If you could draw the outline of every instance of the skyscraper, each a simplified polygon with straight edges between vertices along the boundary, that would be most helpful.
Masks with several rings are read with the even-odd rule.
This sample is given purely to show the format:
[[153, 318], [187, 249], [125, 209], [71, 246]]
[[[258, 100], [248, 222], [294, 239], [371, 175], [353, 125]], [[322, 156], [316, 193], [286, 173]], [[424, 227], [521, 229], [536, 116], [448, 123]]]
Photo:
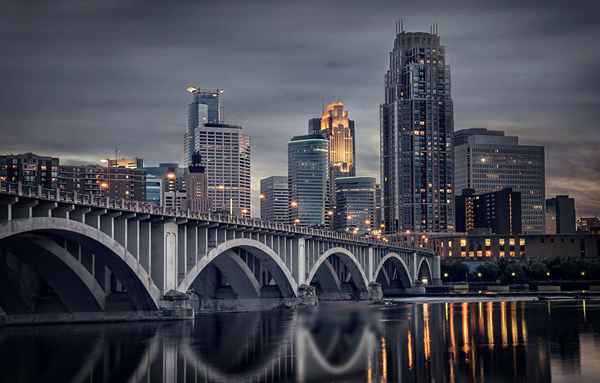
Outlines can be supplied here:
[[576, 227], [575, 200], [567, 195], [558, 195], [554, 198], [548, 199], [546, 201], [546, 227], [545, 234], [559, 234], [576, 233]]
[[202, 158], [199, 152], [196, 151], [192, 157], [192, 162], [188, 169], [186, 176], [186, 188], [187, 194], [186, 203], [186, 207], [193, 212], [210, 212], [210, 201], [208, 195], [208, 181], [205, 167], [202, 162]]
[[192, 96], [192, 100], [188, 107], [188, 126], [184, 141], [184, 153], [186, 166], [190, 165], [194, 151], [195, 153], [194, 140], [196, 129], [200, 127], [205, 123], [219, 123], [223, 121], [222, 99], [221, 98], [224, 91], [221, 89], [206, 89], [202, 90], [196, 86], [191, 86], [186, 89]]
[[261, 178], [260, 188], [261, 219], [268, 221], [282, 223], [290, 223], [289, 214], [288, 176], [273, 176], [262, 179]]
[[221, 213], [244, 216], [250, 214], [251, 202], [251, 150], [250, 137], [244, 133], [242, 127], [223, 123], [207, 123], [195, 131], [195, 148], [204, 159], [208, 182], [208, 196], [213, 210]]
[[446, 64], [445, 47], [440, 44], [440, 38], [434, 25], [429, 33], [397, 31], [393, 48], [389, 56], [389, 68], [385, 76], [385, 102], [380, 108], [381, 173], [382, 179], [384, 217], [386, 232], [393, 233], [407, 230], [423, 232], [437, 232], [454, 231], [454, 205], [452, 143], [453, 125], [453, 108], [450, 83], [450, 68]]
[[520, 145], [516, 136], [506, 136], [500, 131], [488, 131], [484, 129], [464, 129], [456, 132], [456, 137], [454, 145], [455, 169], [455, 190], [472, 189], [478, 194], [493, 192], [506, 188], [511, 188], [515, 192], [521, 192], [521, 201], [522, 229], [523, 233], [543, 233], [545, 229], [545, 223], [544, 207], [545, 201], [545, 179], [544, 146]]
[[469, 233], [498, 234], [503, 234], [510, 235], [521, 234], [522, 229], [521, 214], [521, 192], [513, 192], [511, 188], [506, 188], [494, 192], [479, 194], [476, 195], [474, 189], [463, 189], [461, 195], [455, 196], [456, 227], [456, 231]]
[[337, 231], [349, 231], [358, 234], [365, 234], [373, 228], [376, 220], [375, 211], [376, 179], [372, 177], [340, 177], [336, 179], [336, 196], [335, 227]]
[[321, 135], [294, 136], [288, 143], [288, 181], [290, 216], [291, 223], [309, 226], [325, 225], [325, 205], [327, 193], [329, 141]]

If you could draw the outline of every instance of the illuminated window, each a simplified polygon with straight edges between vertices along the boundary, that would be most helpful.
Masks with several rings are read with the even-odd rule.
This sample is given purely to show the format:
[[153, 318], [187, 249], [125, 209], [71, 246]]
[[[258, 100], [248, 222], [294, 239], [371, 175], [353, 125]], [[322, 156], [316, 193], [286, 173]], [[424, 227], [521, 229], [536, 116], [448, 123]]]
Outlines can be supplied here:
[[515, 244], [515, 240], [514, 238], [510, 238], [509, 241], [510, 246], [514, 246]]
[[520, 244], [520, 246], [525, 246], [526, 244], [526, 243], [525, 239], [521, 238], [519, 242]]
[[474, 251], [470, 251], [468, 252], [469, 256], [470, 257], [474, 257], [475, 256], [475, 252]]
[[490, 250], [486, 250], [485, 253], [485, 257], [490, 257], [492, 256], [492, 252]]
[[515, 251], [510, 251], [509, 253], [510, 257], [514, 257], [515, 255]]
[[499, 253], [499, 257], [504, 257], [505, 256], [505, 252], [504, 251], [500, 251]]
[[466, 257], [466, 252], [465, 251], [461, 251], [460, 254], [461, 257]]
[[477, 254], [477, 257], [481, 257], [483, 256], [483, 252], [480, 250], [478, 250], [476, 254]]
[[505, 241], [502, 237], [500, 240], [499, 238], [499, 245], [503, 246], [505, 245]]
[[485, 239], [485, 246], [491, 246], [491, 239]]
[[449, 250], [448, 252], [448, 256], [451, 257], [452, 257], [452, 250]]
[[452, 241], [448, 241], [448, 246], [449, 248], [452, 247]]
[[465, 239], [461, 239], [460, 241], [460, 245], [461, 247], [465, 247], [467, 244], [467, 240]]

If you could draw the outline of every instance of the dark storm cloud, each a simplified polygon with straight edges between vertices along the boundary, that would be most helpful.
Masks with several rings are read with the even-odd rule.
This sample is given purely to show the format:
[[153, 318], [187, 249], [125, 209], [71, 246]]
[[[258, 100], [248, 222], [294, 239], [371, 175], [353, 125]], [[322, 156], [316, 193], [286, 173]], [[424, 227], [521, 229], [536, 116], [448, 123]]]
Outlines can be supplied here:
[[383, 100], [383, 76], [392, 44], [395, 18], [404, 17], [407, 30], [427, 30], [431, 22], [438, 22], [451, 67], [456, 129], [477, 126], [493, 127], [521, 137], [522, 142], [546, 145], [548, 195], [565, 192], [575, 196], [580, 214], [600, 214], [600, 173], [598, 123], [600, 116], [600, 55], [597, 46], [600, 33], [593, 2], [545, 2], [542, 7], [523, 1], [488, 2], [298, 1], [113, 1], [81, 2], [76, 0], [47, 2], [24, 1], [4, 2], [0, 6], [0, 72], [3, 80], [0, 89], [0, 152], [32, 151], [57, 155], [70, 160], [96, 161], [112, 153], [116, 144], [123, 155], [142, 156], [150, 163], [180, 160], [188, 97], [183, 89], [190, 83], [225, 89], [225, 118], [243, 125], [253, 137], [254, 187], [262, 176], [286, 173], [286, 147], [289, 136], [305, 133], [308, 118], [319, 115], [322, 101], [343, 100], [357, 124], [358, 173], [377, 176], [379, 167], [378, 106]]

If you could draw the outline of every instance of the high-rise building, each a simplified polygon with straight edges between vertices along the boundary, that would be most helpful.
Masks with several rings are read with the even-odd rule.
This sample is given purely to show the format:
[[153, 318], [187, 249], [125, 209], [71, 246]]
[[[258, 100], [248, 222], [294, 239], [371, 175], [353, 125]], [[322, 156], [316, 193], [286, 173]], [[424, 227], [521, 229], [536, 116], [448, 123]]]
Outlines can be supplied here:
[[141, 169], [133, 169], [121, 167], [113, 167], [94, 165], [72, 166], [59, 166], [58, 177], [58, 187], [62, 190], [97, 196], [104, 196], [114, 199], [125, 199], [139, 201], [146, 201], [146, 173]]
[[336, 199], [335, 222], [335, 227], [337, 231], [345, 231], [352, 232], [356, 234], [364, 234], [370, 231], [374, 226], [376, 218], [375, 215], [375, 204], [376, 182], [375, 178], [371, 177], [338, 177], [336, 180]]
[[205, 166], [203, 165], [201, 156], [199, 152], [195, 152], [192, 158], [192, 162], [188, 169], [186, 176], [186, 188], [187, 192], [186, 207], [193, 212], [210, 212], [210, 201], [208, 197], [208, 181]]
[[260, 180], [260, 187], [261, 219], [268, 221], [282, 223], [290, 223], [289, 212], [288, 177], [284, 176], [271, 176]]
[[120, 168], [135, 169], [141, 169], [144, 167], [142, 158], [138, 158], [126, 159], [112, 159], [102, 160], [107, 162], [108, 167]]
[[338, 101], [327, 104], [320, 119], [314, 118], [309, 120], [309, 134], [320, 134], [329, 140], [329, 161], [334, 178], [341, 177], [355, 176], [355, 140], [354, 121], [349, 119], [348, 111], [344, 109], [344, 104]]
[[521, 193], [522, 232], [527, 233], [543, 233], [545, 229], [544, 219], [545, 189], [545, 177], [544, 146], [520, 145], [516, 136], [505, 136], [503, 132], [493, 131], [488, 131], [484, 129], [467, 129], [456, 132], [457, 139], [454, 146], [455, 178], [455, 190], [474, 189], [476, 194], [488, 193], [508, 188]]
[[[160, 197], [160, 206], [164, 206], [168, 208], [174, 208], [179, 206], [181, 208], [185, 207], [185, 199], [187, 198], [186, 185], [186, 169], [179, 167], [177, 163], [161, 163], [157, 166], [153, 167], [143, 167], [148, 177], [156, 178], [160, 179], [161, 188]], [[156, 198], [156, 191], [152, 195], [147, 197], [154, 199]], [[155, 181], [154, 187], [156, 187], [156, 183]]]
[[0, 156], [0, 180], [15, 183], [21, 183], [25, 186], [40, 186], [44, 188], [52, 189], [57, 187], [57, 179], [58, 175], [59, 159], [54, 157], [40, 156], [32, 153], [12, 155], [12, 154]]
[[221, 89], [201, 89], [195, 86], [191, 86], [186, 89], [192, 95], [192, 100], [188, 107], [188, 126], [184, 141], [184, 153], [186, 165], [191, 164], [191, 158], [196, 149], [194, 148], [195, 143], [196, 129], [203, 126], [206, 123], [219, 123], [223, 121], [222, 96], [224, 91]]
[[450, 82], [450, 69], [446, 62], [445, 47], [441, 45], [436, 26], [431, 28], [431, 33], [397, 31], [393, 48], [389, 56], [389, 68], [385, 76], [385, 102], [380, 108], [381, 183], [383, 191], [385, 229], [389, 234], [407, 230], [421, 232], [439, 232], [454, 231], [453, 153], [452, 148], [453, 120], [453, 107]]
[[508, 234], [520, 234], [522, 230], [521, 213], [521, 193], [512, 191], [510, 187], [495, 192], [476, 194], [473, 189], [463, 189], [462, 194], [455, 197], [456, 227], [457, 232], [475, 233]]
[[380, 228], [383, 223], [383, 220], [382, 197], [383, 199], [381, 185], [376, 183], [375, 190], [375, 227]]
[[328, 171], [329, 165], [328, 157], [329, 153], [329, 142], [323, 135], [305, 135], [292, 137], [288, 144], [288, 183], [290, 214], [290, 221], [295, 224], [310, 226], [319, 226], [325, 224], [325, 205], [327, 194]]
[[575, 200], [567, 195], [558, 195], [554, 198], [546, 199], [546, 214], [545, 221], [546, 229], [545, 234], [563, 234], [574, 233], [577, 231], [576, 226]]
[[229, 214], [243, 216], [250, 214], [251, 204], [251, 148], [250, 137], [243, 131], [242, 127], [223, 123], [207, 123], [195, 131], [195, 148], [201, 155], [204, 160], [208, 181], [208, 195], [213, 211]]

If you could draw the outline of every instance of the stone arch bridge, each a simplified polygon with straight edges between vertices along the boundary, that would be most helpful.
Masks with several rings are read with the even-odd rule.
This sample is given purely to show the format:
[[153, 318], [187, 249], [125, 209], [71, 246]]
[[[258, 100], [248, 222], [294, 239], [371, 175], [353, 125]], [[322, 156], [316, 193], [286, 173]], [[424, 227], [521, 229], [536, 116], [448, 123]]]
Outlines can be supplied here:
[[439, 258], [428, 250], [407, 248], [393, 243], [361, 238], [347, 234], [245, 218], [165, 209], [146, 204], [38, 188], [25, 188], [18, 184], [0, 183], [0, 315], [18, 319], [24, 314], [45, 315], [59, 313], [87, 313], [83, 318], [107, 317], [116, 312], [143, 313], [150, 316], [186, 306], [180, 302], [191, 295], [193, 312], [206, 311], [248, 310], [320, 300], [373, 299], [417, 288], [424, 283], [440, 283]]

